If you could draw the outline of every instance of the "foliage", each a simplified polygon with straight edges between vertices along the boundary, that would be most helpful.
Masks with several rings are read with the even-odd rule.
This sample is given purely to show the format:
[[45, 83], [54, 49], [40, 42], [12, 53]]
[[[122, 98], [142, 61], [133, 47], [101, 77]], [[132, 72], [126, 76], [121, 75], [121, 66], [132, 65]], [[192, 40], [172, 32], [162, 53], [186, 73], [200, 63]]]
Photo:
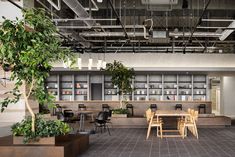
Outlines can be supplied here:
[[35, 132], [32, 132], [31, 129], [31, 124], [32, 122], [31, 117], [29, 117], [25, 119], [20, 122], [14, 124], [11, 128], [12, 132], [14, 136], [24, 136], [24, 143], [27, 143], [31, 141], [36, 141], [41, 137], [51, 137], [55, 136], [64, 135], [70, 132], [71, 130], [71, 129], [68, 124], [65, 123], [58, 120], [47, 120], [49, 121], [43, 120], [40, 116], [36, 116], [36, 122], [35, 120], [36, 125]]
[[49, 114], [50, 112], [50, 111], [47, 107], [46, 105], [42, 104], [40, 104], [39, 107], [39, 113], [42, 114]]
[[23, 11], [23, 19], [17, 19], [13, 21], [6, 19], [5, 20], [0, 28], [0, 64], [4, 67], [11, 66], [11, 80], [16, 82], [13, 90], [7, 93], [14, 94], [14, 98], [7, 97], [0, 103], [2, 112], [10, 103], [16, 103], [19, 99], [22, 94], [19, 89], [21, 85], [24, 84], [34, 88], [27, 93], [27, 97], [32, 96], [41, 104], [52, 104], [54, 97], [46, 92], [44, 85], [44, 80], [49, 76], [49, 72], [52, 68], [52, 63], [59, 60], [66, 60], [73, 57], [72, 53], [66, 49], [61, 48], [61, 42], [58, 36], [55, 35], [57, 31], [50, 18], [46, 16], [45, 12], [41, 9], [27, 9]]
[[129, 93], [133, 91], [132, 84], [132, 79], [134, 79], [134, 69], [132, 68], [128, 68], [124, 66], [121, 62], [115, 60], [113, 63], [108, 63], [105, 70], [110, 76], [111, 74], [111, 81], [113, 85], [118, 87], [119, 88], [119, 92], [120, 94], [124, 94]]
[[113, 109], [112, 112], [114, 114], [128, 114], [129, 113], [128, 109], [120, 108], [116, 109]]
[[121, 94], [120, 104], [120, 108], [122, 108], [123, 104], [122, 105], [123, 101], [124, 95], [130, 93], [134, 90], [132, 87], [132, 79], [134, 79], [134, 69], [132, 68], [128, 68], [124, 66], [121, 62], [114, 60], [114, 62], [113, 63], [109, 63], [106, 65], [106, 69], [101, 69], [104, 70], [110, 75], [111, 75], [111, 81], [113, 85], [118, 87], [119, 91], [120, 96]]

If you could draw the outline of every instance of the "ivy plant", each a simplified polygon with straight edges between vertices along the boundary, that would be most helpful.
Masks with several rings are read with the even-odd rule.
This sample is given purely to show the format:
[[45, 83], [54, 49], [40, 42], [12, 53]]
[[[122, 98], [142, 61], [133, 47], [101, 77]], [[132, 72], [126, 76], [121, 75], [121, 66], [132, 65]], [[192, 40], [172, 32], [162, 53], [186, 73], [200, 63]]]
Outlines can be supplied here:
[[[32, 98], [36, 100], [41, 104], [53, 105], [54, 97], [45, 91], [44, 80], [49, 76], [49, 72], [52, 68], [52, 63], [59, 60], [63, 61], [67, 61], [68, 59], [73, 60], [73, 54], [67, 49], [61, 48], [61, 41], [56, 32], [57, 32], [56, 28], [49, 17], [46, 15], [44, 10], [40, 9], [27, 9], [23, 11], [23, 19], [10, 20], [6, 19], [4, 21], [0, 27], [0, 63], [2, 67], [10, 66], [11, 74], [10, 80], [15, 81], [15, 85], [13, 90], [8, 92], [13, 95], [11, 97], [7, 97], [2, 101], [0, 103], [2, 113], [9, 103], [14, 103], [18, 102], [19, 98], [22, 97], [25, 99], [26, 106], [30, 113], [32, 118], [32, 122], [31, 126], [32, 132], [35, 132], [35, 115], [29, 103], [29, 98]], [[27, 87], [25, 91], [20, 91], [21, 86]]]
[[124, 108], [123, 107], [124, 100], [123, 102], [124, 96], [125, 94], [130, 93], [134, 90], [132, 86], [132, 78], [133, 80], [135, 76], [134, 73], [134, 69], [132, 68], [128, 68], [124, 66], [121, 62], [114, 60], [114, 62], [113, 63], [109, 63], [106, 65], [106, 69], [104, 69], [110, 76], [111, 74], [111, 81], [113, 85], [114, 86], [118, 87], [119, 91], [120, 96], [121, 94], [120, 104], [120, 108]]

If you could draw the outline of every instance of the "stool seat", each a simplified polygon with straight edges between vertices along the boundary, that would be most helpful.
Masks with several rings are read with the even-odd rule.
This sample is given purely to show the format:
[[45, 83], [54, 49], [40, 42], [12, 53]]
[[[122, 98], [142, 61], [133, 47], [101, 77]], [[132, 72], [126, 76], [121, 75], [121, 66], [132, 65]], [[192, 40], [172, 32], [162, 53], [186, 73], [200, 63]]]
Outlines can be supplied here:
[[175, 110], [179, 110], [178, 109], [182, 110], [182, 104], [176, 104], [175, 106]]
[[131, 104], [127, 104], [126, 107], [127, 108], [129, 112], [128, 116], [134, 116], [133, 105]]
[[198, 107], [198, 111], [200, 115], [201, 111], [202, 109], [204, 114], [206, 113], [206, 105], [204, 104], [200, 104]]
[[157, 109], [157, 105], [155, 104], [150, 104], [150, 108], [152, 112], [155, 112]]

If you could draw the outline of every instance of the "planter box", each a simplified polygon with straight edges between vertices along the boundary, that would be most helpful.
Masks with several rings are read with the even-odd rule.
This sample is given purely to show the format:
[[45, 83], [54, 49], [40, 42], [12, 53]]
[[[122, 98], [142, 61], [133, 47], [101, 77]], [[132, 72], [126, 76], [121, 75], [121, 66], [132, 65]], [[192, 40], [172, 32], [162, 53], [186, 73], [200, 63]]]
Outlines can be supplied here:
[[112, 114], [112, 117], [115, 118], [127, 118], [127, 114]]
[[13, 136], [13, 144], [18, 145], [55, 145], [55, 137], [49, 137], [39, 138], [39, 140], [37, 141], [33, 141], [28, 143], [24, 143], [23, 140], [23, 136]]
[[79, 156], [89, 148], [89, 135], [81, 135], [77, 134], [73, 135], [67, 134], [69, 135], [60, 136], [56, 137], [55, 145], [15, 145], [11, 142], [13, 142], [13, 137], [11, 136], [0, 137], [0, 157], [77, 157]]

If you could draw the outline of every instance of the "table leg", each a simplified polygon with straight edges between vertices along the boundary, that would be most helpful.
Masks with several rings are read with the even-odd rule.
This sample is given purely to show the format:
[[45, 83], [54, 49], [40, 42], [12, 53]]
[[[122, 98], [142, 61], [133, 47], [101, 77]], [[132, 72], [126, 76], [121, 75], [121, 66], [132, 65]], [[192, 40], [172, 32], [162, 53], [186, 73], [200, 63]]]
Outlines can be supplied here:
[[83, 131], [84, 129], [84, 114], [80, 114], [80, 122], [79, 131]]

